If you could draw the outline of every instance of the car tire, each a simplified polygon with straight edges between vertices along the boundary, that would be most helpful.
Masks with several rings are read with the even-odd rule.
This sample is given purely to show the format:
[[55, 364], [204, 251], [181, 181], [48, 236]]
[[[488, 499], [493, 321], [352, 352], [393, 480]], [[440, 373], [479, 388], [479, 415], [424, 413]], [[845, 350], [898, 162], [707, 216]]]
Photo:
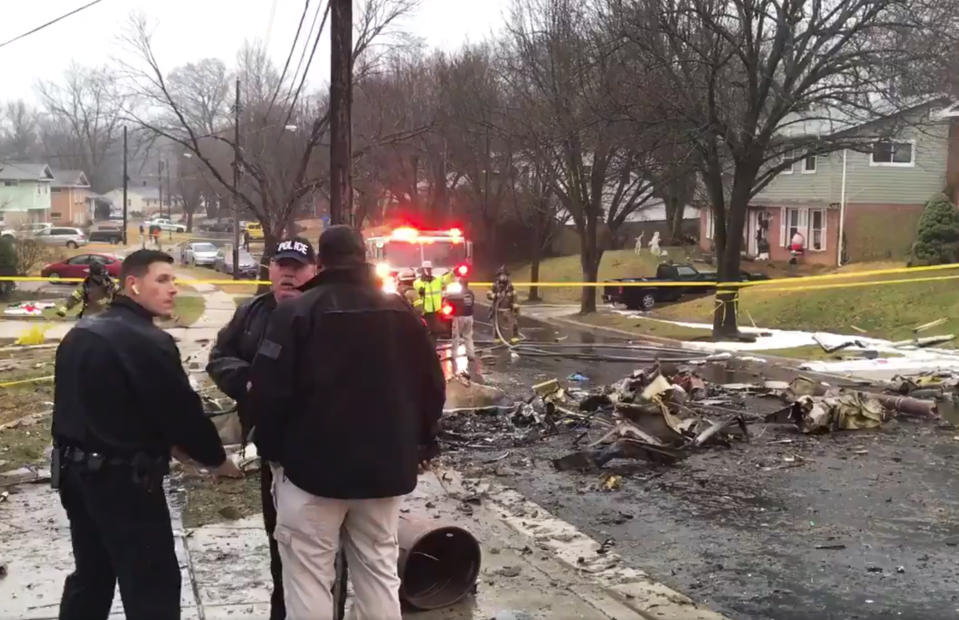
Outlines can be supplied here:
[[654, 307], [656, 302], [655, 295], [652, 293], [645, 293], [637, 300], [631, 300], [625, 304], [627, 309], [631, 310], [642, 311], [649, 310]]
[[68, 241], [67, 243], [66, 241], [66, 247], [70, 249], [76, 249], [78, 248], [78, 244], [76, 242], [72, 241]]
[[61, 277], [59, 273], [54, 271], [55, 272], [50, 272], [46, 277], [53, 280], [60, 279], [60, 276]]

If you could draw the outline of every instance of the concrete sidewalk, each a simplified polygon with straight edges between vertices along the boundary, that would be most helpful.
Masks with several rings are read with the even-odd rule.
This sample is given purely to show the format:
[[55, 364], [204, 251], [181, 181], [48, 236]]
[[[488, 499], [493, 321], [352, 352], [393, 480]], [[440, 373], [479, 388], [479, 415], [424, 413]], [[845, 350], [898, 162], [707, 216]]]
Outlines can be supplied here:
[[[587, 567], [576, 569], [550, 546], [546, 529], [535, 537], [517, 528], [495, 505], [464, 503], [455, 472], [422, 475], [419, 487], [404, 503], [404, 513], [440, 523], [451, 522], [472, 532], [482, 542], [483, 562], [477, 591], [452, 608], [428, 612], [407, 611], [403, 617], [430, 620], [509, 618], [588, 619], [691, 618], [718, 618], [685, 602], [671, 605], [666, 599], [655, 603], [666, 615], [640, 613], [635, 595], [597, 579], [591, 557]], [[260, 515], [185, 531], [179, 525], [180, 496], [175, 482], [170, 485], [171, 506], [183, 584], [181, 598], [184, 619], [243, 618], [267, 618], [270, 587], [267, 542]], [[67, 521], [56, 494], [45, 485], [24, 485], [13, 488], [8, 500], [0, 506], [0, 547], [8, 575], [0, 581], [0, 617], [33, 620], [56, 618], [63, 580], [73, 567]], [[567, 532], [562, 538], [571, 557], [596, 556], [599, 544], [584, 541]], [[111, 618], [123, 618], [122, 606], [117, 593]], [[537, 514], [540, 524], [548, 513]]]

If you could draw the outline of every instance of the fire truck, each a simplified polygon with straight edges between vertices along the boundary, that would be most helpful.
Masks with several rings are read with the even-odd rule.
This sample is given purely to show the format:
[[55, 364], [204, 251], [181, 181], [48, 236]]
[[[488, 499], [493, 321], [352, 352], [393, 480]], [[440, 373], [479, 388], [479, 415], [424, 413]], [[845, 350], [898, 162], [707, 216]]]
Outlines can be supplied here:
[[[441, 230], [421, 230], [407, 225], [391, 230], [388, 234], [368, 237], [366, 241], [368, 261], [375, 266], [377, 274], [383, 281], [383, 291], [402, 294], [412, 286], [423, 263], [429, 261], [432, 265], [433, 277], [441, 277], [454, 270], [460, 278], [469, 275], [473, 249], [472, 242], [468, 240], [460, 228]], [[444, 332], [448, 333], [450, 321], [453, 315], [453, 307], [444, 300], [440, 314], [444, 324]]]

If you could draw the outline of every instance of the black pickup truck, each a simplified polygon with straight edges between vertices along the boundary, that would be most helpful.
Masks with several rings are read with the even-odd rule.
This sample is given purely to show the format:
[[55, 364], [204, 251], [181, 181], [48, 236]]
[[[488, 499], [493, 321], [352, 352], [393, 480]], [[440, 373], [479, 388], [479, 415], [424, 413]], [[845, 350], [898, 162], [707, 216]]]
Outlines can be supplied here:
[[[707, 294], [715, 291], [715, 286], [706, 286], [691, 284], [698, 282], [716, 282], [718, 278], [717, 272], [701, 272], [691, 265], [685, 264], [671, 264], [663, 263], [658, 266], [656, 276], [652, 278], [646, 277], [612, 279], [604, 288], [603, 302], [624, 305], [629, 309], [638, 310], [648, 310], [658, 302], [679, 300], [683, 295], [694, 294]], [[752, 274], [742, 271], [738, 281], [767, 280], [768, 276], [764, 274]], [[691, 286], [659, 286], [656, 282], [690, 282]], [[618, 283], [648, 283], [648, 286], [640, 285], [624, 286]]]

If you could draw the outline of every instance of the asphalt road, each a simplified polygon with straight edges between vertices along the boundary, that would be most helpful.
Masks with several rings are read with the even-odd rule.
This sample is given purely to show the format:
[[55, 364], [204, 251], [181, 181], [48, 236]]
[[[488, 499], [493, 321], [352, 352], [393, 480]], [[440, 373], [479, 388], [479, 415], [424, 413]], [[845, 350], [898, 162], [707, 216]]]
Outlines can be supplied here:
[[[621, 489], [610, 492], [598, 490], [602, 473], [555, 472], [550, 459], [569, 453], [578, 430], [521, 442], [503, 419], [466, 420], [471, 430], [491, 429], [491, 450], [459, 450], [449, 456], [460, 465], [497, 478], [600, 541], [612, 538], [618, 553], [659, 580], [733, 618], [818, 619], [876, 618], [955, 618], [959, 613], [959, 591], [955, 586], [959, 565], [959, 480], [954, 472], [959, 433], [931, 422], [893, 421], [877, 431], [849, 431], [809, 437], [784, 427], [751, 425], [752, 442], [701, 452], [674, 466], [657, 466], [642, 462], [615, 461], [606, 468], [624, 477]], [[512, 360], [502, 353], [479, 369], [483, 380], [517, 399], [530, 397], [529, 385], [551, 378], [565, 379], [575, 371], [590, 377], [587, 388], [620, 379], [641, 364], [592, 362], [522, 357]], [[760, 374], [782, 378], [784, 370], [706, 368], [718, 381], [748, 381]], [[567, 342], [601, 340], [581, 331], [532, 328], [523, 331], [537, 339]], [[505, 449], [511, 455], [493, 464], [481, 464]], [[778, 403], [752, 402], [751, 409], [777, 409]], [[478, 327], [478, 340], [491, 338], [488, 328]]]

